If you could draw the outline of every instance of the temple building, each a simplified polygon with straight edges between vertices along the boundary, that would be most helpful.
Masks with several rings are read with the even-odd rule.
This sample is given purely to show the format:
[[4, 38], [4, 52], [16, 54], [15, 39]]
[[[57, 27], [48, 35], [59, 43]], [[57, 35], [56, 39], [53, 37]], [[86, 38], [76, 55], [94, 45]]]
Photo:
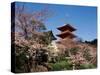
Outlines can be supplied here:
[[[69, 50], [70, 49], [75, 47], [76, 45], [76, 43], [74, 39], [78, 36], [74, 35], [74, 33], [73, 32], [77, 30], [72, 26], [70, 24], [66, 24], [62, 26], [57, 28], [60, 32], [60, 33], [56, 35], [60, 38], [56, 43], [58, 51], [59, 49], [59, 54], [63, 54], [67, 53], [66, 55], [68, 58], [71, 54]], [[68, 50], [67, 51], [67, 49], [68, 49]]]
[[62, 39], [67, 39], [65, 38], [72, 39], [76, 37], [76, 35], [72, 34], [74, 33], [72, 32], [77, 30], [69, 24], [66, 24], [66, 25], [56, 28], [62, 32], [56, 36], [60, 37]]

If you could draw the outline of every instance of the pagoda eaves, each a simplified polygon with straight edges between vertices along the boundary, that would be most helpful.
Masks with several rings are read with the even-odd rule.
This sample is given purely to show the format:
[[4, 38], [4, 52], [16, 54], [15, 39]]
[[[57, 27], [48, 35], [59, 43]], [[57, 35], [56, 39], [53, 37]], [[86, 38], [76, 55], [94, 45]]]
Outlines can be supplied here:
[[59, 37], [63, 39], [67, 37], [68, 39], [68, 37], [71, 38], [75, 38], [76, 36], [70, 32], [66, 32], [68, 33], [63, 33], [56, 35]]
[[57, 29], [63, 32], [64, 31], [68, 30], [71, 31], [71, 32], [77, 30], [69, 24], [67, 24], [65, 25], [57, 28]]

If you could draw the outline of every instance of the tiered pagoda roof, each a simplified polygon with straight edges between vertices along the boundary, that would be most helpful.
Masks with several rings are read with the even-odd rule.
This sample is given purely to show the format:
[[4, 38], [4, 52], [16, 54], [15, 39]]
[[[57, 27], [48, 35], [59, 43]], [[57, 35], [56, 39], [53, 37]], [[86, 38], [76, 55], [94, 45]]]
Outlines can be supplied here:
[[66, 24], [66, 25], [56, 28], [61, 31], [61, 33], [57, 35], [59, 37], [63, 39], [66, 38], [71, 38], [71, 39], [76, 37], [72, 32], [76, 30], [76, 29], [69, 24]]
[[67, 37], [72, 38], [77, 37], [75, 35], [69, 32], [65, 33], [63, 33], [56, 35], [59, 37], [63, 39]]
[[57, 29], [63, 32], [64, 31], [69, 30], [70, 32], [75, 31], [77, 30], [69, 24], [67, 24], [65, 25], [57, 28]]

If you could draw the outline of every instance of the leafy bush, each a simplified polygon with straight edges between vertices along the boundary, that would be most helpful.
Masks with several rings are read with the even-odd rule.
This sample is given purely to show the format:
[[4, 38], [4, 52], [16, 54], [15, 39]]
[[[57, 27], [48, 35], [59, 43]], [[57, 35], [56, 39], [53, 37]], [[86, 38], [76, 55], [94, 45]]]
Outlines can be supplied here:
[[56, 58], [58, 59], [56, 60], [61, 61], [67, 61], [67, 60], [64, 56], [60, 56]]
[[55, 71], [66, 70], [71, 70], [72, 68], [72, 64], [68, 62], [64, 61], [61, 61], [53, 64], [52, 63], [50, 64], [52, 68], [51, 70]]
[[79, 68], [77, 69], [89, 69], [96, 68], [96, 66], [92, 64], [80, 64]]
[[15, 64], [15, 72], [19, 73], [26, 72], [25, 68], [26, 62], [27, 61], [28, 63], [28, 58], [25, 56], [28, 55], [27, 48], [28, 47], [22, 47], [24, 48], [17, 46], [15, 46], [16, 50], [16, 54], [14, 55], [16, 55]]
[[[36, 64], [39, 65], [43, 63], [48, 61], [48, 55], [46, 53], [48, 52], [44, 49], [38, 49], [40, 50], [36, 49], [35, 56], [34, 54], [35, 58], [32, 58], [33, 55], [31, 56], [28, 50], [27, 46], [23, 47], [16, 46], [15, 49], [16, 47], [16, 55], [15, 53], [16, 57], [15, 62], [16, 63], [15, 72], [19, 73], [26, 72], [31, 72], [31, 68], [32, 68], [34, 64], [36, 67]], [[34, 62], [36, 63], [33, 63]], [[35, 69], [34, 70], [35, 72]]]

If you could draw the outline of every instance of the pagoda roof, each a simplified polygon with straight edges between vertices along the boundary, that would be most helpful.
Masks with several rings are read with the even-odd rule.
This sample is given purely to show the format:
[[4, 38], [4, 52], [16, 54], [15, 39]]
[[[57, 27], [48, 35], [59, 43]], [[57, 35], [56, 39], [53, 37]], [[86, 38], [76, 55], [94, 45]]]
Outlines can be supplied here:
[[70, 32], [61, 32], [63, 33], [56, 35], [59, 37], [63, 39], [67, 37], [71, 38], [75, 38], [76, 36]]
[[77, 30], [69, 24], [64, 24], [66, 25], [56, 28], [61, 31], [66, 31], [67, 30], [72, 31], [70, 32]]
[[50, 36], [52, 40], [57, 40], [57, 39], [54, 35], [52, 31], [48, 31], [43, 33], [46, 33], [44, 34], [50, 35], [49, 38]]

